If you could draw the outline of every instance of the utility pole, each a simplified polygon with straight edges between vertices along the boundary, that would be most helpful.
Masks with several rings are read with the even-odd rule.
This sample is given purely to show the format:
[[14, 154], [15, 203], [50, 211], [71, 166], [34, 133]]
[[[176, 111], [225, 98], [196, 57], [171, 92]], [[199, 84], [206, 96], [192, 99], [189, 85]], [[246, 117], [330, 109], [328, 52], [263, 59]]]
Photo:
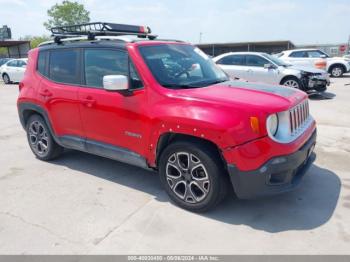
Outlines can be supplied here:
[[202, 41], [202, 37], [203, 33], [201, 31], [199, 34], [199, 45]]

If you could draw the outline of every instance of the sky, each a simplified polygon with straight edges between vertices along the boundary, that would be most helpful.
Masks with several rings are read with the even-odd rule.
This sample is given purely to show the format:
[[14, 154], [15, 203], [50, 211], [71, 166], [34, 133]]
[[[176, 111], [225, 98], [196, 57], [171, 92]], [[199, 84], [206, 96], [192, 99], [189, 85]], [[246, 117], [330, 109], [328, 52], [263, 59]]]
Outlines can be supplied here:
[[[179, 39], [195, 43], [200, 42], [200, 33], [202, 33], [201, 43], [285, 40], [290, 40], [296, 44], [347, 43], [350, 33], [350, 0], [241, 0], [153, 0], [79, 0], [90, 13], [91, 21], [100, 21], [150, 26], [153, 32], [163, 38]], [[62, 1], [52, 0], [0, 0], [0, 26], [7, 24], [11, 28], [14, 39], [27, 35], [50, 35], [42, 24], [48, 19], [47, 10], [56, 3]]]

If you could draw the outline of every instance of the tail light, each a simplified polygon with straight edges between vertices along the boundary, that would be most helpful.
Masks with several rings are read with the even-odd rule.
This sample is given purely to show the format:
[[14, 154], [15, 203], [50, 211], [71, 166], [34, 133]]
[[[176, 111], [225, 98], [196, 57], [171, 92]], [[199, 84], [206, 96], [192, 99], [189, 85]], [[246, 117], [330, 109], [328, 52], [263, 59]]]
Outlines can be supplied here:
[[19, 91], [21, 91], [21, 90], [24, 86], [23, 82], [20, 82], [19, 85]]
[[325, 70], [327, 65], [327, 64], [326, 60], [322, 59], [320, 60], [316, 60], [314, 64], [315, 67], [319, 69]]

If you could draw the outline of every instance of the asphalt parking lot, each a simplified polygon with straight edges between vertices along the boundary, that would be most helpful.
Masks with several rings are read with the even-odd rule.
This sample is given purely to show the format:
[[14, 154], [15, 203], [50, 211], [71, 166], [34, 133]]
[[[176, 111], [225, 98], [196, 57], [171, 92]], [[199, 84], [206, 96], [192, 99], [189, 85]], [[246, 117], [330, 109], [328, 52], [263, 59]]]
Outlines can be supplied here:
[[161, 187], [157, 175], [151, 172], [114, 161], [75, 151], [68, 151], [59, 159], [52, 162], [43, 162], [35, 159], [27, 144], [25, 133], [19, 122], [16, 109], [17, 85], [0, 85], [0, 254], [163, 254], [340, 254], [350, 254], [350, 75], [340, 79], [333, 79], [327, 94], [328, 100], [318, 96], [310, 101], [311, 112], [318, 122], [318, 143], [316, 147], [317, 159], [298, 189], [290, 193], [263, 199], [246, 201], [229, 198], [216, 209], [206, 214], [196, 214], [185, 211], [172, 204]]

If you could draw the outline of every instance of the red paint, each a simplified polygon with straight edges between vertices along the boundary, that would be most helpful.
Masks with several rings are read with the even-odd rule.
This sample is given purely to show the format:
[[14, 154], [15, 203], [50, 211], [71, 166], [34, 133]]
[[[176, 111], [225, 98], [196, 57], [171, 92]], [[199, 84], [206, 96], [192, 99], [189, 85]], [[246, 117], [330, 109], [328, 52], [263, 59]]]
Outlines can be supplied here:
[[[138, 50], [138, 45], [157, 45], [162, 41], [147, 41], [127, 44], [128, 52], [144, 83], [144, 88], [127, 96], [117, 92], [109, 92], [102, 89], [86, 88], [75, 86], [54, 83], [41, 76], [36, 70], [36, 63], [39, 49], [33, 49], [29, 54], [29, 61], [17, 103], [29, 101], [39, 105], [45, 109], [57, 136], [72, 135], [84, 137], [129, 149], [145, 157], [151, 167], [155, 165], [156, 149], [160, 136], [168, 132], [184, 134], [206, 139], [214, 143], [221, 151], [227, 163], [235, 164], [242, 170], [256, 169], [272, 157], [291, 153], [299, 148], [311, 135], [315, 126], [310, 127], [301, 137], [289, 144], [280, 144], [273, 141], [267, 136], [265, 124], [266, 118], [271, 113], [287, 110], [307, 97], [305, 93], [300, 91], [287, 98], [270, 93], [242, 88], [227, 87], [224, 83], [204, 88], [176, 90], [164, 88], [155, 79], [147, 67]], [[259, 133], [253, 131], [251, 124], [251, 116], [259, 120]], [[125, 132], [130, 132], [141, 135], [139, 137], [129, 136]]]

